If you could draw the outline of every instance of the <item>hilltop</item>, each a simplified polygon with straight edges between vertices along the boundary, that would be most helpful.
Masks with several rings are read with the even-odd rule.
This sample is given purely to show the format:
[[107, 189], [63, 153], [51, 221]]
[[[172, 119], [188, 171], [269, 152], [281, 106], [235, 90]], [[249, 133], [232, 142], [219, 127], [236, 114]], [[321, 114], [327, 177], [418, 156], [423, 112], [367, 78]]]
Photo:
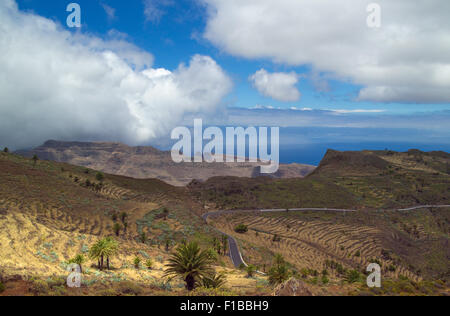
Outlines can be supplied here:
[[[20, 150], [15, 153], [30, 158], [35, 154], [41, 159], [72, 164], [106, 172], [111, 174], [122, 175], [139, 179], [155, 178], [176, 186], [185, 186], [193, 180], [206, 180], [212, 177], [219, 176], [256, 177], [260, 175], [258, 164], [248, 163], [235, 163], [231, 164], [221, 163], [185, 163], [177, 164], [172, 161], [170, 152], [164, 151], [148, 146], [131, 147], [121, 143], [101, 142], [66, 142], [50, 140], [33, 150]], [[296, 164], [282, 165], [279, 170], [273, 177], [278, 178], [286, 178], [303, 177], [314, 170], [315, 166]]]
[[422, 152], [414, 149], [404, 153], [384, 151], [341, 152], [329, 149], [318, 167], [303, 179], [278, 179], [266, 178], [246, 179], [231, 177], [215, 177], [203, 182], [194, 181], [188, 187], [192, 194], [201, 202], [215, 205], [219, 208], [227, 209], [322, 207], [353, 208], [386, 209], [399, 208], [407, 206], [434, 204], [450, 204], [450, 154], [442, 152]]
[[[283, 212], [272, 213], [250, 212], [225, 214], [212, 220], [212, 224], [238, 239], [244, 248], [243, 259], [265, 268], [269, 263], [266, 258], [273, 253], [281, 253], [304, 278], [317, 283], [321, 271], [327, 271], [328, 275], [337, 279], [345, 278], [346, 270], [362, 271], [371, 261], [381, 264], [384, 277], [419, 282], [426, 280], [439, 280], [444, 283], [449, 281], [448, 268], [449, 246], [450, 208], [428, 208], [401, 212], [397, 209], [417, 205], [450, 205], [450, 195], [449, 154], [442, 152], [422, 152], [414, 149], [404, 153], [385, 151], [342, 152], [329, 150], [316, 170], [304, 179], [273, 179], [267, 178], [247, 179], [228, 177], [217, 177], [204, 182], [193, 182], [188, 187], [191, 193], [200, 203], [220, 209], [289, 209]], [[293, 211], [289, 208], [343, 208], [357, 210], [349, 213], [338, 213], [330, 211]], [[396, 293], [413, 293], [418, 286], [406, 283], [392, 290]], [[235, 232], [236, 225], [245, 225], [249, 231], [243, 234]]]

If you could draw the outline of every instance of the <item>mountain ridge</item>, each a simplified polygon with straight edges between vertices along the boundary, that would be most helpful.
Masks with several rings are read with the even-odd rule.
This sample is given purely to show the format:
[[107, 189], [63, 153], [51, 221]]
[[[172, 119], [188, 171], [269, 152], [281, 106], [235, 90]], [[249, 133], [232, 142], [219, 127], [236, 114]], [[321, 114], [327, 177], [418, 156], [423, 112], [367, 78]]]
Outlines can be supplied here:
[[[137, 146], [133, 147], [119, 142], [87, 142], [49, 140], [42, 145], [30, 150], [19, 150], [14, 153], [27, 157], [36, 155], [41, 159], [68, 163], [109, 173], [131, 177], [139, 179], [156, 178], [176, 186], [184, 186], [195, 180], [205, 181], [212, 177], [220, 176], [255, 177], [259, 176], [259, 164], [246, 162], [229, 164], [229, 163], [178, 163], [172, 162], [170, 151], [162, 151], [151, 146]], [[270, 177], [276, 178], [302, 178], [314, 170], [315, 166], [295, 164], [280, 164], [279, 171]]]

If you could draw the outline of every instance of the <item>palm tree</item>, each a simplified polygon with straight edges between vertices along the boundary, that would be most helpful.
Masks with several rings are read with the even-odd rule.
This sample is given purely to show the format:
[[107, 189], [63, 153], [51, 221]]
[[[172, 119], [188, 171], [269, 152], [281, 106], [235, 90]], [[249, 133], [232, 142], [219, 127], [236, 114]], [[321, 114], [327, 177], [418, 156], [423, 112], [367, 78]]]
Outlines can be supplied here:
[[69, 259], [69, 263], [73, 263], [77, 264], [80, 268], [80, 272], [83, 273], [82, 264], [85, 263], [86, 259], [85, 258], [82, 254], [79, 254], [70, 260]]
[[223, 273], [219, 273], [219, 274], [214, 273], [210, 275], [205, 275], [202, 279], [201, 283], [204, 288], [212, 288], [214, 289], [222, 287], [226, 282], [226, 278], [224, 274]]
[[103, 263], [105, 252], [104, 254], [105, 244], [104, 239], [100, 240], [91, 247], [89, 251], [89, 258], [93, 260], [96, 259], [98, 263], [98, 269], [101, 270], [103, 269]]
[[126, 212], [122, 212], [121, 214], [120, 212], [120, 218], [123, 224], [124, 223], [125, 223], [127, 216], [128, 216]]
[[269, 271], [269, 282], [272, 284], [280, 284], [289, 279], [290, 273], [288, 269], [288, 267], [282, 255], [280, 254], [276, 254], [274, 260], [274, 265]]
[[222, 247], [223, 255], [225, 256], [227, 254], [228, 244], [228, 237], [225, 235], [223, 235], [222, 238]]
[[106, 257], [107, 263], [107, 269], [110, 270], [110, 257], [116, 255], [118, 248], [118, 243], [112, 237], [108, 237], [100, 240], [92, 246], [89, 252], [89, 258], [98, 260], [98, 267], [101, 271], [103, 268], [104, 260]]
[[274, 261], [275, 265], [278, 266], [284, 265], [285, 263], [284, 257], [280, 254], [275, 254]]
[[163, 215], [164, 220], [167, 220], [169, 214], [169, 210], [168, 209], [164, 207], [162, 215]]
[[140, 241], [145, 244], [147, 241], [147, 237], [145, 232], [142, 232], [140, 235]]
[[105, 252], [107, 261], [107, 268], [109, 271], [110, 267], [110, 257], [112, 257], [116, 255], [118, 251], [118, 246], [119, 248], [118, 242], [114, 239], [110, 237], [107, 237], [106, 239], [107, 247], [107, 251]]
[[212, 262], [207, 252], [209, 251], [201, 250], [197, 243], [191, 242], [184, 245], [179, 246], [176, 251], [169, 260], [164, 276], [171, 279], [177, 276], [182, 277], [186, 284], [186, 288], [189, 292], [193, 290], [202, 277], [212, 274], [212, 270], [211, 266]]
[[122, 227], [119, 223], [115, 223], [113, 227], [113, 230], [116, 236], [118, 237], [120, 235], [120, 231], [122, 228]]

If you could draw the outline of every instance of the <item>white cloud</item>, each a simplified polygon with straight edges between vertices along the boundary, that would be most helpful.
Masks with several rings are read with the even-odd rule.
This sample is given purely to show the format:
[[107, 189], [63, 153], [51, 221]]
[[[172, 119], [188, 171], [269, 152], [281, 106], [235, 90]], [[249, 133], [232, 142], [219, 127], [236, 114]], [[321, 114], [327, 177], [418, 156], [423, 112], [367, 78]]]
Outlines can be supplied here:
[[252, 82], [253, 86], [257, 89], [259, 93], [267, 97], [270, 97], [276, 100], [287, 102], [299, 101], [301, 95], [299, 91], [296, 86], [298, 82], [298, 76], [295, 72], [287, 73], [268, 73], [265, 69], [261, 69], [254, 74], [250, 76], [249, 80]]
[[231, 90], [232, 82], [212, 58], [204, 56], [195, 55], [187, 65], [182, 64], [174, 71], [150, 68], [153, 61], [152, 55], [119, 38], [104, 40], [91, 36], [66, 31], [52, 21], [33, 14], [19, 12], [13, 0], [0, 1], [0, 143], [15, 148], [37, 145], [48, 139], [79, 140], [116, 140], [134, 144], [145, 143], [159, 137], [167, 136], [172, 128], [181, 121], [184, 115], [198, 112], [211, 113], [221, 109], [222, 99]]
[[107, 15], [109, 20], [111, 21], [115, 19], [116, 17], [116, 10], [110, 6], [106, 4], [103, 3], [101, 4]]
[[368, 15], [366, 9], [370, 1], [352, 0], [341, 1], [331, 0], [246, 0], [202, 0], [208, 6], [208, 18], [204, 37], [223, 50], [233, 55], [253, 59], [268, 58], [278, 63], [293, 65], [311, 65], [315, 70], [329, 74], [340, 80], [347, 80], [362, 87], [358, 99], [385, 102], [391, 101], [424, 103], [437, 102], [450, 102], [450, 2], [446, 0], [378, 0], [382, 10], [381, 29], [370, 29], [366, 22]]
[[165, 7], [173, 5], [175, 3], [171, 0], [143, 0], [144, 6], [144, 14], [146, 18], [146, 22], [147, 21], [155, 23], [159, 23], [161, 19], [166, 13], [164, 9]]
[[382, 113], [387, 111], [379, 109], [372, 110], [360, 109], [350, 110], [342, 109], [339, 109], [335, 110], [329, 110], [331, 111], [338, 114], [342, 114], [359, 113]]

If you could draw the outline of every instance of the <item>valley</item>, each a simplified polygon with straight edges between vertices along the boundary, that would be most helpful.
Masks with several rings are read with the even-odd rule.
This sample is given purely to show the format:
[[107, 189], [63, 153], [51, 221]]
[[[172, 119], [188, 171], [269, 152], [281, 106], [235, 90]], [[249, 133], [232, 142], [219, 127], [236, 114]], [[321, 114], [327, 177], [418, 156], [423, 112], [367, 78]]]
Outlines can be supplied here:
[[[448, 247], [450, 208], [442, 207], [413, 208], [420, 205], [449, 205], [448, 153], [340, 152], [330, 151], [316, 170], [304, 179], [290, 179], [226, 177], [214, 177], [204, 181], [196, 180], [186, 187], [173, 186], [158, 179], [139, 179], [100, 172], [94, 169], [58, 162], [31, 159], [14, 154], [0, 153], [0, 281], [6, 286], [3, 295], [182, 295], [188, 294], [181, 279], [168, 280], [164, 274], [172, 253], [186, 241], [195, 242], [203, 249], [212, 249], [214, 270], [226, 276], [225, 284], [217, 289], [197, 288], [193, 295], [270, 295], [281, 291], [270, 280], [277, 256], [281, 255], [288, 270], [286, 276], [300, 281], [311, 295], [416, 295], [448, 293], [450, 247]], [[111, 261], [111, 270], [99, 270], [95, 261], [88, 258], [93, 245], [106, 236], [119, 242], [119, 250]], [[74, 289], [65, 288], [66, 268], [71, 259], [81, 254], [85, 257], [82, 288]], [[232, 237], [245, 263], [264, 273], [249, 276], [248, 267], [241, 267], [229, 257], [231, 248], [217, 246], [217, 241], [222, 239], [222, 232]], [[382, 289], [370, 289], [364, 284], [365, 267], [373, 261], [381, 265], [384, 281]], [[245, 232], [235, 232], [238, 225], [247, 227]], [[260, 210], [281, 208], [274, 213]], [[151, 269], [145, 266], [151, 260]]]

